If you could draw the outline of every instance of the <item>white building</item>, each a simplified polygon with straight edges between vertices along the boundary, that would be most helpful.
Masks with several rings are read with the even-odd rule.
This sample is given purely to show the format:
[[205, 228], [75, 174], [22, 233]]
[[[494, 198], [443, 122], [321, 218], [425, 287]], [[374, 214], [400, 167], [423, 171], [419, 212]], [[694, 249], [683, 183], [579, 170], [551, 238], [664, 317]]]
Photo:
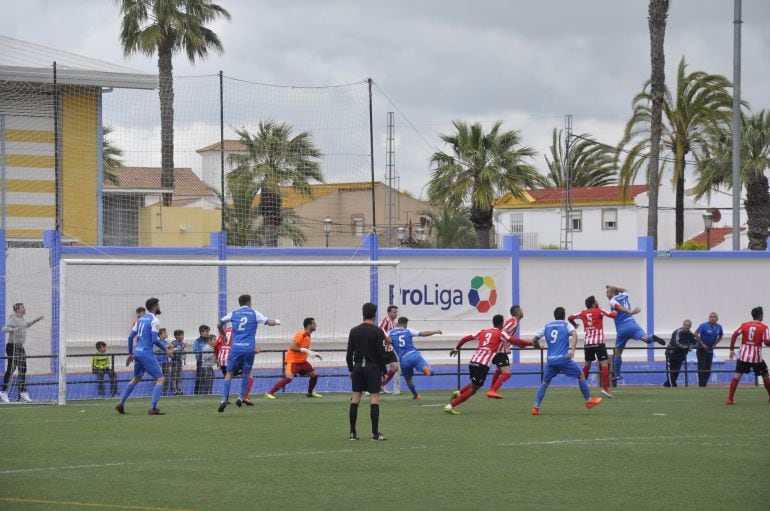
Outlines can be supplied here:
[[[221, 192], [221, 160], [220, 141], [204, 147], [196, 151], [201, 157], [200, 179], [207, 185], [217, 192]], [[234, 164], [228, 160], [232, 154], [243, 154], [247, 152], [246, 147], [238, 140], [224, 140], [224, 164], [225, 176], [231, 172], [234, 168]]]

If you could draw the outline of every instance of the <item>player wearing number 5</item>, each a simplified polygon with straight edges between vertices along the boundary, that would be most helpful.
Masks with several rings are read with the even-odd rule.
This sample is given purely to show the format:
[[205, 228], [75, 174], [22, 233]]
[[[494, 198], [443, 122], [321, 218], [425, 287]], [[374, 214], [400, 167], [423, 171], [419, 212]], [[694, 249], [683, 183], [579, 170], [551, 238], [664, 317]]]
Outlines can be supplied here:
[[591, 398], [589, 388], [584, 376], [579, 367], [573, 360], [577, 342], [577, 333], [574, 327], [565, 320], [566, 315], [564, 307], [557, 307], [554, 311], [555, 320], [545, 325], [536, 335], [533, 340], [534, 345], [539, 348], [539, 339], [545, 338], [547, 345], [547, 363], [545, 367], [543, 381], [537, 392], [532, 411], [532, 415], [540, 415], [540, 406], [545, 396], [548, 387], [554, 377], [561, 373], [577, 379], [582, 394], [585, 399], [585, 406], [590, 409], [602, 402], [602, 398], [598, 397]]
[[737, 338], [741, 335], [742, 341], [734, 375], [729, 387], [729, 396], [726, 404], [733, 405], [735, 391], [742, 375], [753, 369], [755, 376], [761, 376], [768, 394], [770, 395], [770, 380], [766, 363], [762, 358], [762, 343], [770, 347], [770, 331], [767, 325], [763, 324], [763, 308], [759, 306], [752, 309], [751, 313], [753, 321], [743, 323], [733, 334], [731, 338], [729, 357], [732, 361], [735, 357], [734, 349]]
[[251, 375], [256, 350], [255, 339], [258, 324], [262, 323], [269, 326], [280, 325], [280, 320], [270, 319], [251, 307], [251, 295], [244, 294], [238, 297], [240, 307], [221, 318], [217, 325], [219, 332], [224, 333], [224, 323], [233, 323], [233, 337], [230, 355], [227, 362], [227, 370], [223, 384], [220, 404], [217, 412], [224, 412], [227, 405], [233, 375], [240, 369], [244, 376], [240, 395], [235, 404], [240, 407], [245, 395], [247, 378]]
[[398, 356], [400, 363], [401, 371], [415, 400], [421, 399], [413, 383], [413, 376], [416, 371], [422, 372], [427, 376], [432, 376], [432, 370], [430, 366], [418, 350], [414, 347], [413, 340], [414, 337], [425, 337], [437, 334], [442, 334], [442, 330], [432, 330], [418, 331], [407, 327], [408, 322], [408, 318], [404, 317], [399, 317], [395, 327], [388, 332], [392, 345]]

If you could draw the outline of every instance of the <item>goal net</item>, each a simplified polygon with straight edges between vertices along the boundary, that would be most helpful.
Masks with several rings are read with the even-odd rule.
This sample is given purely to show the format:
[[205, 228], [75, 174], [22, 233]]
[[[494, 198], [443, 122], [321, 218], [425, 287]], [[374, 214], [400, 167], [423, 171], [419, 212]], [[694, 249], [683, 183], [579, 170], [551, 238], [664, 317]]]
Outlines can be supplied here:
[[[280, 319], [281, 324], [274, 327], [259, 325], [256, 341], [261, 351], [255, 359], [252, 395], [265, 394], [283, 375], [284, 355], [295, 333], [303, 328], [303, 320], [308, 317], [316, 319], [317, 331], [312, 334], [312, 348], [324, 358], [309, 360], [320, 375], [316, 392], [350, 390], [344, 358], [349, 328], [361, 322], [361, 305], [376, 298], [381, 305], [377, 315], [385, 314], [388, 286], [398, 285], [398, 265], [397, 261], [245, 260], [227, 260], [62, 259], [60, 280], [59, 359], [58, 377], [47, 398], [63, 403], [69, 400], [110, 397], [114, 391], [121, 392], [133, 375], [133, 367], [126, 367], [127, 338], [139, 307], [151, 296], [160, 299], [160, 326], [167, 330], [169, 341], [173, 340], [175, 331], [182, 330], [185, 348], [174, 361], [158, 353], [159, 362], [169, 362], [166, 393], [173, 395], [219, 394], [222, 377], [221, 369], [213, 367], [214, 380], [200, 381], [206, 377], [198, 369], [193, 344], [199, 334], [199, 325], [209, 325], [212, 334], [217, 334], [216, 324], [221, 314], [238, 308], [238, 296], [251, 294], [253, 308], [270, 318]], [[93, 366], [97, 342], [106, 342], [107, 371], [98, 371]], [[154, 383], [148, 374], [133, 393], [131, 397], [148, 396]], [[307, 392], [307, 378], [300, 377], [285, 387], [285, 392]], [[111, 385], [112, 370], [116, 377], [116, 388]]]

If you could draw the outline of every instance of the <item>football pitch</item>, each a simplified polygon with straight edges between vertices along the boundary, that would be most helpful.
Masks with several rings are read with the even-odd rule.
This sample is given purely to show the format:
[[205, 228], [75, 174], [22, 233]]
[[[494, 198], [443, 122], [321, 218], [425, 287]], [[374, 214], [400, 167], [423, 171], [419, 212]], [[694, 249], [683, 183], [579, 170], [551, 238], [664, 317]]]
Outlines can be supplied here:
[[146, 415], [148, 399], [129, 399], [125, 417], [113, 411], [115, 401], [80, 401], [64, 406], [1, 406], [0, 509], [61, 510], [383, 509], [618, 509], [770, 509], [770, 405], [764, 388], [745, 385], [738, 388], [735, 406], [725, 406], [727, 388], [619, 388], [614, 397], [593, 410], [585, 410], [577, 387], [550, 389], [537, 418], [529, 414], [535, 389], [502, 388], [503, 400], [489, 400], [481, 392], [459, 407], [463, 415], [451, 416], [441, 412], [449, 392], [427, 392], [418, 403], [406, 395], [382, 397], [380, 428], [388, 441], [369, 441], [369, 410], [365, 400], [359, 411], [357, 442], [348, 440], [348, 394], [331, 394], [312, 400], [301, 394], [282, 394], [273, 402], [256, 395], [254, 407], [229, 406], [223, 414], [217, 413], [218, 398], [163, 398], [159, 405], [168, 415], [156, 417]]

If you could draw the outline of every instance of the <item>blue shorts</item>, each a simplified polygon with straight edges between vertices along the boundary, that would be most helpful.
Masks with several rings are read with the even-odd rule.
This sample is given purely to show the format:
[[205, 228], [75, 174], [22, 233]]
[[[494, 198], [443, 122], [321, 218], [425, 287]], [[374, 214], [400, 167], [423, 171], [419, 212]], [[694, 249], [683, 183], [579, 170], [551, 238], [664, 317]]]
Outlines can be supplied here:
[[614, 347], [624, 349], [627, 341], [632, 340], [640, 340], [648, 335], [634, 320], [626, 322], [619, 326], [616, 326], [617, 336]]
[[134, 378], [141, 378], [144, 374], [146, 372], [156, 379], [163, 377], [163, 373], [159, 363], [153, 354], [145, 355], [135, 355], [134, 360]]
[[231, 352], [227, 362], [227, 372], [234, 373], [240, 369], [245, 377], [250, 377], [254, 362], [255, 354], [254, 352], [248, 353], [241, 353]]
[[578, 378], [582, 372], [579, 366], [571, 359], [565, 357], [554, 360], [549, 360], [546, 365], [544, 371], [544, 381], [549, 382], [556, 376], [559, 374], [564, 374], [569, 377]]
[[411, 379], [416, 372], [423, 372], [423, 367], [427, 366], [429, 369], [430, 366], [421, 355], [419, 352], [413, 352], [408, 354], [403, 358], [400, 359], [401, 372], [406, 379]]

